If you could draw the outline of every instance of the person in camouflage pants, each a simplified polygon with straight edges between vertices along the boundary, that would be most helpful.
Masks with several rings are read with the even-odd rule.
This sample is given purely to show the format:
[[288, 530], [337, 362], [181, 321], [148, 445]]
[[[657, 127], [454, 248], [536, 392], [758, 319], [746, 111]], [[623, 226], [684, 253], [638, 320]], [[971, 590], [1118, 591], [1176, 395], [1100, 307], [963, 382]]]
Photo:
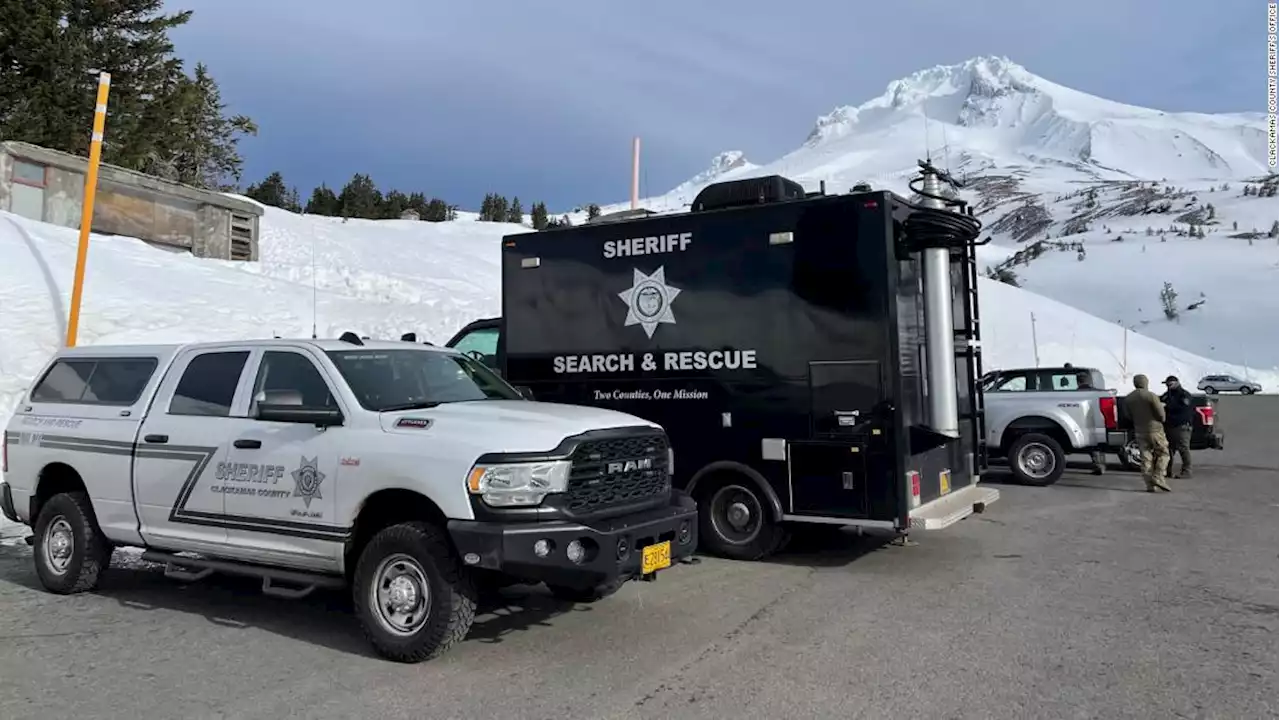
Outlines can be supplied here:
[[1147, 492], [1155, 492], [1157, 488], [1166, 492], [1171, 492], [1171, 488], [1166, 480], [1165, 475], [1169, 461], [1169, 447], [1164, 430], [1165, 410], [1158, 396], [1148, 389], [1148, 378], [1141, 373], [1132, 378], [1135, 389], [1124, 397], [1125, 408], [1133, 422], [1134, 429], [1141, 453], [1142, 472]]

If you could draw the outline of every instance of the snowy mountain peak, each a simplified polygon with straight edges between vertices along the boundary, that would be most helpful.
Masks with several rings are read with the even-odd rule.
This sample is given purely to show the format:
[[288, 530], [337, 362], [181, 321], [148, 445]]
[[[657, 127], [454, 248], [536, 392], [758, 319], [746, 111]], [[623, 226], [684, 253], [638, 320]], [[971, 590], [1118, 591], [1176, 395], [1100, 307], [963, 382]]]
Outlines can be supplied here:
[[[818, 118], [802, 147], [761, 169], [781, 173], [802, 182], [861, 180], [876, 175], [894, 176], [914, 169], [914, 159], [927, 153], [952, 157], [969, 166], [965, 170], [1038, 167], [1070, 168], [1088, 178], [1196, 180], [1237, 179], [1268, 172], [1265, 116], [1260, 113], [1174, 113], [1130, 105], [1084, 93], [1040, 77], [1007, 57], [988, 55], [920, 70], [888, 84], [883, 93], [861, 104], [841, 106]], [[685, 192], [703, 176], [679, 187]]]
[[712, 182], [722, 179], [731, 174], [744, 174], [759, 167], [748, 161], [743, 151], [733, 150], [720, 153], [713, 158], [708, 168], [672, 190], [671, 194], [684, 196], [688, 190], [702, 187]]
[[904, 78], [892, 81], [881, 95], [857, 107], [842, 106], [819, 118], [805, 143], [811, 146], [844, 136], [857, 129], [872, 129], [910, 117], [919, 123], [918, 115], [926, 115], [932, 120], [967, 127], [1008, 127], [1032, 122], [1041, 114], [1058, 104], [1055, 100], [1074, 106], [1115, 105], [1116, 109], [1139, 110], [1089, 96], [1049, 82], [1004, 56], [979, 56], [954, 65], [940, 65], [918, 71]]

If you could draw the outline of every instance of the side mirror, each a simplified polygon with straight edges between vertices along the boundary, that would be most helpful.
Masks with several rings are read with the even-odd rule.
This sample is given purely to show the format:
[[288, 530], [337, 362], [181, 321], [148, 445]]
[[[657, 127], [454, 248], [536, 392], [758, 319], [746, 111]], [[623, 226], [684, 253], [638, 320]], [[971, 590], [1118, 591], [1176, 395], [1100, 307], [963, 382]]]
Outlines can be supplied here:
[[342, 426], [344, 419], [341, 411], [337, 408], [317, 407], [307, 407], [292, 405], [267, 404], [259, 403], [257, 406], [256, 419], [264, 421], [309, 424], [319, 427]]
[[529, 400], [534, 400], [534, 394], [532, 389], [527, 386], [516, 386], [515, 388], [524, 399]]

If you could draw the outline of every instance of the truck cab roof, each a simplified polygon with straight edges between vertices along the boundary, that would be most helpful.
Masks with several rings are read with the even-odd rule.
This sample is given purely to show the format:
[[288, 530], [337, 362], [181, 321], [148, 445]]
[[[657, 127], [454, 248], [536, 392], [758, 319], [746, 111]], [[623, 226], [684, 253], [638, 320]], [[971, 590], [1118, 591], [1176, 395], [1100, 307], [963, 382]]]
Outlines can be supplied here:
[[276, 346], [313, 347], [323, 352], [359, 349], [376, 350], [415, 349], [427, 352], [458, 353], [451, 348], [401, 341], [368, 339], [356, 344], [339, 339], [323, 338], [253, 338], [248, 339], [207, 342], [149, 344], [105, 344], [81, 346], [59, 349], [57, 357], [105, 357], [144, 354], [168, 358], [188, 349], [211, 350], [226, 347], [240, 347], [271, 344]]

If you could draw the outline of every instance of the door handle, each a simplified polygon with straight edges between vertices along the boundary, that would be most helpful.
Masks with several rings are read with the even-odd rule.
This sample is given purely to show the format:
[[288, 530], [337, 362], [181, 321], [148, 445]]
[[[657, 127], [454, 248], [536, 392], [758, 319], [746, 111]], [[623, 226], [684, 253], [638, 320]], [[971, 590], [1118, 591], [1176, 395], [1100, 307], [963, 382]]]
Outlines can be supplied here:
[[242, 449], [259, 449], [262, 445], [261, 441], [256, 439], [238, 439], [233, 442], [234, 447]]
[[168, 435], [158, 434], [149, 434], [144, 436], [144, 440], [146, 443], [161, 444], [167, 443], [169, 439]]

